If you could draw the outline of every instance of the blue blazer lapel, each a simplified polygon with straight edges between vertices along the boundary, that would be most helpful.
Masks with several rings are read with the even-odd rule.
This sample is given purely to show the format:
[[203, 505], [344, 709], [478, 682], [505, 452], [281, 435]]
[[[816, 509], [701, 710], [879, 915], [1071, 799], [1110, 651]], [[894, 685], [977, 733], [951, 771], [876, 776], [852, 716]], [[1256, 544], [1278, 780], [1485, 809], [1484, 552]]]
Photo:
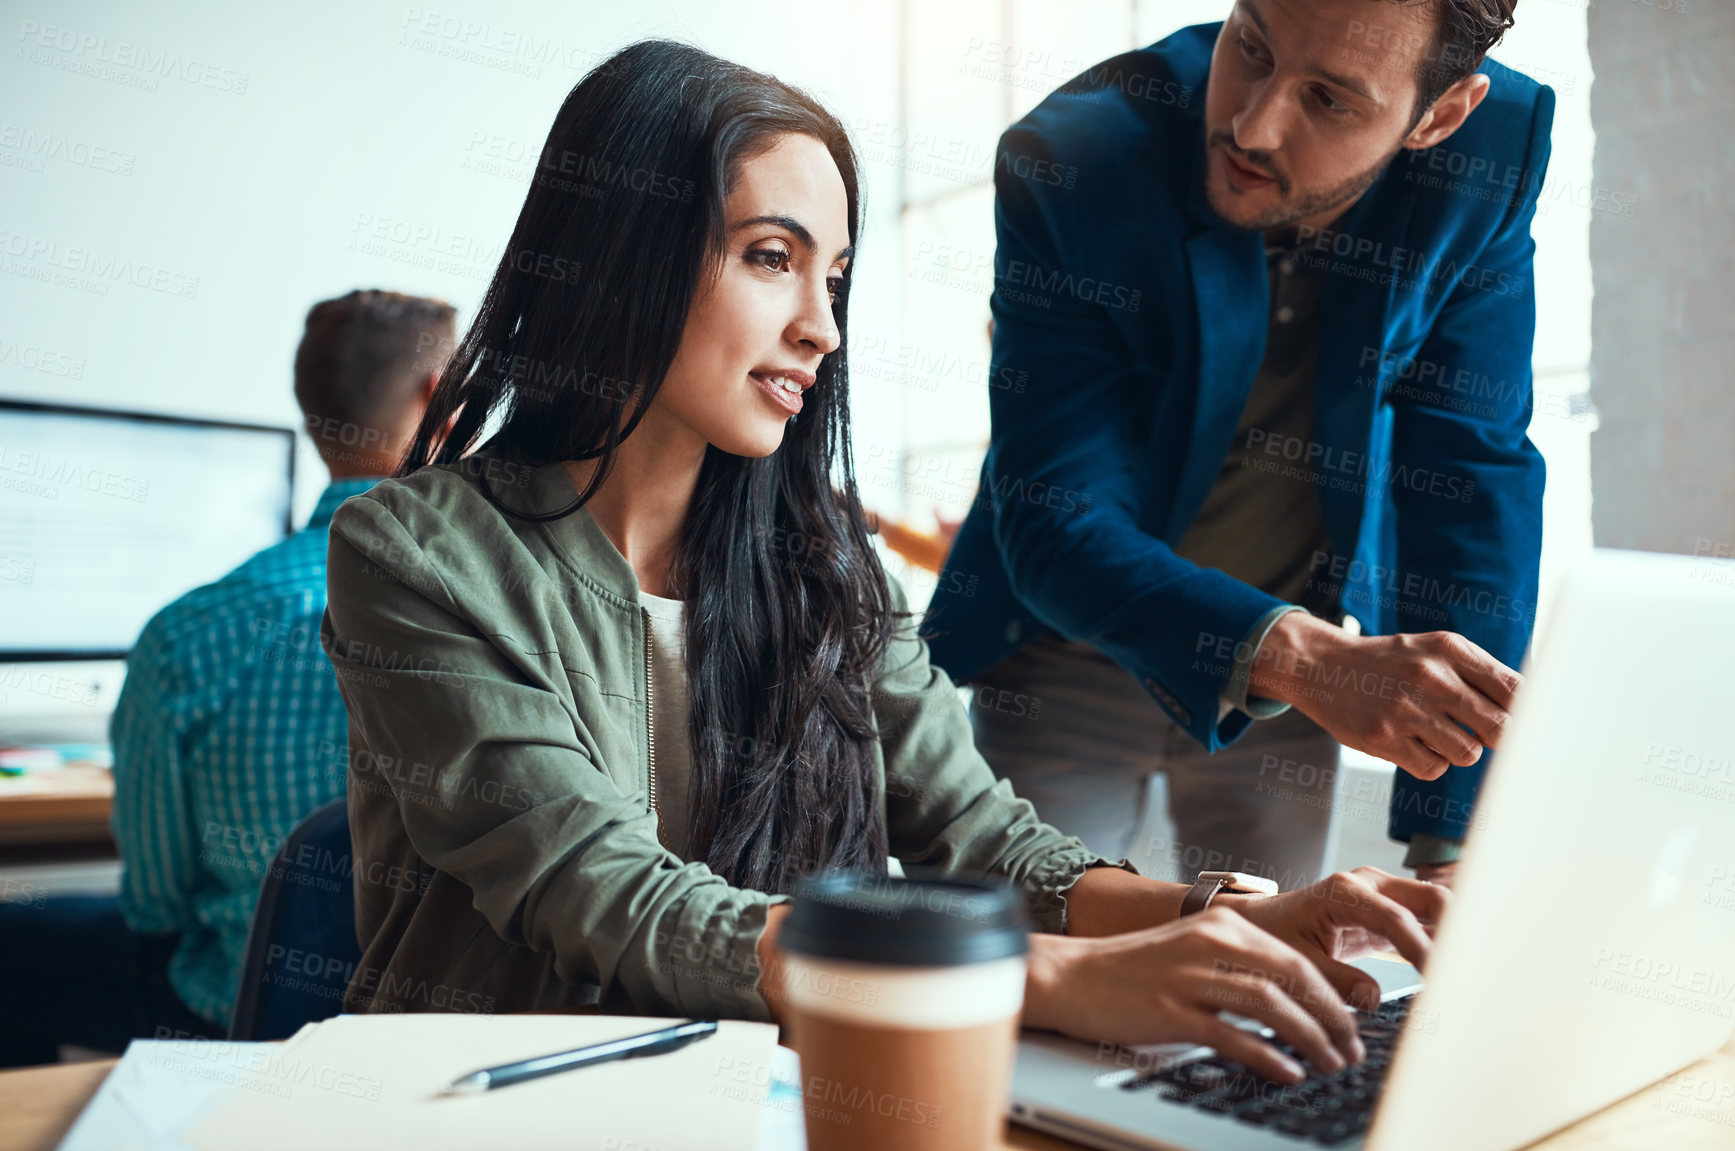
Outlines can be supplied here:
[[[1317, 400], [1314, 437], [1323, 445], [1343, 451], [1380, 453], [1384, 447], [1373, 443], [1373, 425], [1380, 398], [1379, 367], [1390, 347], [1398, 284], [1414, 273], [1402, 264], [1385, 268], [1385, 282], [1332, 272], [1323, 286], [1319, 310], [1319, 348], [1316, 369]], [[1390, 182], [1384, 176], [1331, 231], [1373, 241], [1385, 252], [1397, 252], [1415, 202], [1413, 195], [1381, 195]], [[1360, 536], [1363, 516], [1370, 500], [1383, 500], [1384, 492], [1365, 490], [1373, 481], [1372, 461], [1364, 459], [1355, 484], [1320, 484], [1318, 491], [1323, 516], [1333, 533], [1334, 548], [1345, 555]], [[1373, 266], [1320, 253], [1321, 258], [1366, 269]]]
[[1262, 236], [1215, 226], [1195, 234], [1185, 242], [1198, 327], [1197, 390], [1186, 456], [1164, 537], [1176, 544], [1191, 524], [1220, 473], [1263, 356], [1267, 328], [1268, 288]]

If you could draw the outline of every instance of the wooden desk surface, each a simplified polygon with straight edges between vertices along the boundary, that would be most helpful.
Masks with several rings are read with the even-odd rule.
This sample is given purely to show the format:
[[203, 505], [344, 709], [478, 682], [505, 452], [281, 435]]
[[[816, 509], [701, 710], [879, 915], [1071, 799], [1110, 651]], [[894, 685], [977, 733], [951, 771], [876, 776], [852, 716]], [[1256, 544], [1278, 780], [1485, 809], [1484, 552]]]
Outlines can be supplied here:
[[110, 1060], [54, 1065], [0, 1072], [0, 1148], [4, 1151], [48, 1151], [59, 1143], [117, 1061]]
[[31, 844], [110, 843], [109, 821], [114, 792], [112, 773], [107, 769], [90, 763], [70, 763], [57, 770], [0, 778], [0, 845]]
[[[1735, 1065], [1734, 1038], [1721, 1051], [1664, 1083], [1648, 1088], [1531, 1146], [1535, 1151], [1735, 1151]], [[116, 1062], [106, 1060], [0, 1072], [0, 1151], [49, 1151], [57, 1145]], [[1004, 1148], [1020, 1151], [1075, 1151], [1079, 1145], [1008, 1124]]]

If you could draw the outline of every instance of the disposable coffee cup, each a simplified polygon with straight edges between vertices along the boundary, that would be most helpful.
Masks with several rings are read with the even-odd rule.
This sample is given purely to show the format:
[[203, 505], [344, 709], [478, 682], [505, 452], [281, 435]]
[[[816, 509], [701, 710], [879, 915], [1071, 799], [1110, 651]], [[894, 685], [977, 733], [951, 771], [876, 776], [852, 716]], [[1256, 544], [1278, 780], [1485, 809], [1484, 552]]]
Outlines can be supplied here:
[[1011, 885], [912, 868], [906, 878], [841, 870], [805, 879], [795, 890], [793, 907], [779, 934], [791, 1041], [800, 1058], [802, 1099], [809, 1151], [968, 1151], [1001, 1145], [1024, 988], [1030, 925], [1022, 893]]

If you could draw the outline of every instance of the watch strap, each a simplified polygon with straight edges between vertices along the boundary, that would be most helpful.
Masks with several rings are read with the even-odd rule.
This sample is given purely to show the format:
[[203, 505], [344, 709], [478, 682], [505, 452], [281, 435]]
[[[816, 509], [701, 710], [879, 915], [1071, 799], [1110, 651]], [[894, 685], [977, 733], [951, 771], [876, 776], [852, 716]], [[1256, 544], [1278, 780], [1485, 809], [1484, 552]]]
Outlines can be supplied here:
[[1228, 883], [1226, 879], [1219, 877], [1197, 879], [1184, 897], [1179, 916], [1184, 917], [1201, 912], [1207, 908], [1215, 897]]

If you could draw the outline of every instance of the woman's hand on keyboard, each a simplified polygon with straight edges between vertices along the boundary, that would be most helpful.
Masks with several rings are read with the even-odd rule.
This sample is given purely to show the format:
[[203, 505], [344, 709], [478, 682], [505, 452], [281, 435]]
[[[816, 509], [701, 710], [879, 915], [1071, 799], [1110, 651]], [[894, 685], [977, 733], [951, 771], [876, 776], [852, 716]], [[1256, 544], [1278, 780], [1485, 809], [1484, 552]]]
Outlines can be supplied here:
[[1222, 1010], [1261, 1022], [1308, 1060], [1318, 1074], [1333, 1072], [1364, 1057], [1353, 1012], [1314, 963], [1293, 947], [1232, 910], [1217, 908], [1155, 927], [1092, 938], [1040, 934], [1032, 936], [1023, 1024], [1058, 1031], [1077, 1038], [1128, 1045], [1186, 1041], [1210, 1046], [1267, 1078], [1292, 1084], [1304, 1078], [1303, 1069], [1266, 1040], [1217, 1017]]
[[1370, 866], [1332, 875], [1308, 887], [1270, 896], [1219, 895], [1214, 903], [1237, 912], [1291, 946], [1318, 968], [1346, 1000], [1369, 1011], [1380, 1003], [1377, 981], [1343, 961], [1374, 952], [1395, 950], [1420, 969], [1425, 964], [1434, 930], [1449, 904], [1451, 892], [1441, 885], [1395, 876]]

